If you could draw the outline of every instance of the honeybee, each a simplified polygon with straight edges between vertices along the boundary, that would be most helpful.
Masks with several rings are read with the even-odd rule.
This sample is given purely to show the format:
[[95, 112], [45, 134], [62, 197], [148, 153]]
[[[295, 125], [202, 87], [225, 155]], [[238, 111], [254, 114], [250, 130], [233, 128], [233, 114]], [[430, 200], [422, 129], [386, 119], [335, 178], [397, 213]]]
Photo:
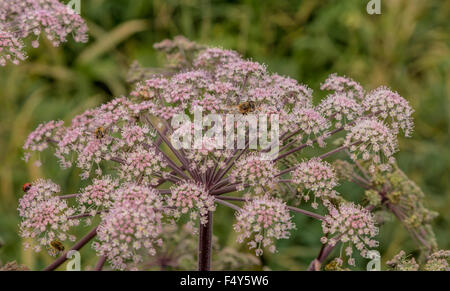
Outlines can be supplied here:
[[249, 113], [254, 112], [256, 109], [256, 103], [253, 101], [247, 101], [238, 105], [237, 108], [241, 114], [245, 115]]
[[104, 128], [100, 126], [101, 127], [98, 127], [95, 131], [95, 135], [96, 139], [100, 139], [104, 138], [105, 134], [105, 132]]
[[55, 253], [59, 253], [64, 251], [65, 249], [64, 245], [59, 241], [58, 240], [54, 240], [50, 242], [50, 246]]
[[24, 193], [25, 191], [25, 193], [29, 191], [32, 186], [30, 183], [26, 183], [24, 185], [23, 183], [22, 189]]

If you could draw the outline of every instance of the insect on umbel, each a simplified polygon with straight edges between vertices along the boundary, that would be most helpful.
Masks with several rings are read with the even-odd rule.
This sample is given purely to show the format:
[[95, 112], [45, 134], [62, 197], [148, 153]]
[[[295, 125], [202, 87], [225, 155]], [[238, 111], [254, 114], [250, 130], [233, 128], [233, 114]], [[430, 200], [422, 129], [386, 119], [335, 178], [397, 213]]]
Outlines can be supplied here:
[[59, 241], [58, 240], [54, 240], [50, 242], [50, 245], [53, 251], [55, 251], [55, 253], [59, 253], [64, 251], [65, 249], [64, 245]]
[[31, 183], [26, 183], [24, 185], [23, 183], [22, 189], [24, 193], [25, 191], [25, 193], [29, 191], [32, 186]]
[[95, 136], [97, 139], [101, 139], [104, 138], [105, 134], [105, 131], [103, 127], [98, 127], [95, 132]]
[[256, 103], [253, 101], [246, 101], [248, 102], [244, 102], [238, 105], [237, 107], [240, 113], [245, 115], [249, 113], [254, 112], [256, 109]]

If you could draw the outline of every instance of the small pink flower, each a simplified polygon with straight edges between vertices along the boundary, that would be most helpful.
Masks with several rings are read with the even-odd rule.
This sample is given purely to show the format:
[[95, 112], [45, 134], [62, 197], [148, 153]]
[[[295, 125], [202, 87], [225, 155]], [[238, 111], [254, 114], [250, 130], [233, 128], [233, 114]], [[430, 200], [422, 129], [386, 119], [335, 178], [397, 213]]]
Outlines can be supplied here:
[[0, 20], [3, 22], [8, 19], [9, 23], [0, 23], [0, 66], [4, 66], [8, 60], [17, 65], [21, 61], [25, 59], [22, 40], [30, 37], [35, 38], [32, 42], [32, 46], [36, 49], [39, 45], [39, 36], [44, 34], [54, 47], [59, 46], [62, 42], [66, 42], [69, 35], [73, 36], [74, 40], [78, 42], [87, 42], [87, 27], [84, 21], [79, 15], [62, 3], [57, 0], [42, 0], [38, 1], [32, 0], [9, 0], [0, 2]]
[[333, 119], [335, 127], [338, 128], [344, 126], [350, 122], [355, 120], [362, 116], [363, 112], [363, 107], [357, 102], [354, 99], [347, 97], [347, 95], [343, 93], [336, 93], [331, 95], [330, 95], [319, 104], [318, 107], [319, 112], [325, 117], [329, 119]]
[[[298, 135], [295, 137], [300, 141], [312, 145], [312, 139], [321, 136], [327, 137], [327, 130], [330, 126], [330, 122], [321, 115], [317, 110], [313, 108], [303, 107], [295, 107], [292, 113], [292, 117], [290, 131], [294, 132], [299, 131]], [[320, 146], [324, 146], [323, 138], [320, 138], [319, 143]]]
[[248, 185], [254, 188], [254, 193], [258, 195], [262, 195], [271, 189], [275, 186], [278, 180], [276, 176], [279, 171], [273, 162], [274, 161], [266, 160], [262, 159], [260, 155], [254, 154], [250, 154], [242, 158], [236, 162], [235, 168], [230, 174], [230, 181], [233, 183], [237, 182], [240, 183], [240, 188], [244, 188], [244, 185]]
[[176, 207], [175, 216], [178, 217], [184, 214], [189, 213], [189, 218], [194, 224], [198, 218], [201, 224], [206, 224], [208, 220], [207, 219], [207, 215], [209, 211], [215, 211], [214, 198], [212, 195], [210, 195], [204, 186], [200, 184], [189, 182], [185, 182], [177, 185], [171, 188], [171, 195], [167, 202], [169, 207]]
[[321, 86], [321, 90], [329, 90], [334, 91], [337, 93], [343, 93], [347, 95], [347, 97], [352, 98], [356, 100], [363, 100], [365, 93], [361, 85], [353, 80], [347, 77], [339, 76], [336, 74], [331, 74], [325, 81]]
[[255, 248], [255, 252], [257, 256], [261, 256], [263, 253], [263, 247], [268, 247], [269, 251], [274, 252], [276, 251], [274, 243], [274, 240], [283, 239], [287, 239], [290, 235], [289, 231], [295, 229], [295, 225], [291, 221], [291, 217], [285, 203], [278, 199], [272, 198], [268, 196], [257, 198], [245, 203], [243, 207], [236, 215], [236, 222], [234, 225], [234, 230], [239, 234], [237, 240], [240, 244], [245, 240], [249, 240], [248, 244], [251, 249]]
[[[38, 180], [33, 182], [31, 187], [19, 201], [19, 205], [18, 210], [22, 220], [20, 224], [20, 235], [25, 238], [35, 238], [39, 245], [46, 247], [51, 255], [55, 255], [49, 247], [49, 243], [53, 240], [57, 239], [61, 241], [74, 240], [73, 235], [68, 235], [68, 231], [71, 227], [79, 224], [78, 219], [69, 219], [76, 211], [68, 205], [66, 200], [59, 199], [55, 194], [60, 191], [59, 186], [48, 180]], [[40, 251], [41, 247], [36, 247], [35, 250]]]
[[159, 246], [162, 242], [160, 238], [162, 230], [162, 225], [165, 212], [162, 202], [157, 191], [153, 189], [132, 184], [124, 184], [122, 188], [118, 189], [115, 194], [115, 201], [111, 209], [103, 217], [97, 231], [98, 241], [93, 244], [94, 249], [97, 251], [98, 255], [106, 256], [112, 267], [121, 270], [131, 267], [136, 264], [142, 262], [144, 256], [148, 255], [153, 256], [155, 253], [155, 247]]
[[130, 182], [133, 181], [139, 181], [139, 183], [144, 183], [150, 185], [156, 185], [159, 179], [158, 176], [163, 176], [165, 175], [163, 171], [166, 170], [167, 165], [162, 156], [155, 148], [151, 147], [146, 149], [141, 146], [123, 156], [124, 162], [121, 164], [119, 174], [120, 178]]
[[49, 138], [57, 142], [61, 140], [64, 133], [63, 124], [65, 123], [62, 121], [49, 121], [51, 122], [41, 124], [31, 133], [29, 134], [25, 143], [23, 149], [28, 152], [36, 151], [41, 152], [49, 147]]
[[[354, 247], [365, 257], [370, 248], [378, 246], [378, 242], [372, 238], [378, 234], [378, 228], [375, 224], [375, 218], [370, 212], [359, 205], [352, 203], [343, 203], [337, 208], [330, 205], [329, 211], [322, 223], [322, 229], [324, 234], [328, 234], [328, 244], [334, 245], [333, 241], [341, 240], [342, 243], [347, 245], [345, 252], [349, 259], [349, 264], [353, 266], [354, 260], [352, 259], [353, 247]], [[324, 240], [323, 243], [327, 241]]]
[[413, 130], [414, 125], [413, 122], [412, 115], [414, 111], [406, 100], [397, 93], [392, 91], [385, 87], [380, 87], [368, 94], [363, 103], [365, 109], [373, 113], [378, 113], [378, 116], [389, 123], [395, 133], [398, 133], [400, 129], [405, 133], [405, 136], [410, 136]]
[[104, 210], [108, 210], [113, 205], [114, 201], [114, 194], [116, 189], [119, 185], [118, 180], [113, 179], [108, 176], [106, 176], [101, 179], [93, 179], [92, 184], [84, 188], [81, 192], [79, 196], [77, 196], [77, 201], [80, 206], [80, 213], [89, 213], [93, 216], [98, 213]]
[[225, 50], [218, 48], [207, 48], [198, 54], [198, 55], [194, 61], [194, 66], [199, 68], [206, 69], [215, 69], [217, 65], [222, 65], [227, 63], [239, 61], [240, 57], [238, 53], [234, 51], [229, 50]]
[[[350, 132], [347, 134], [344, 145], [349, 147], [349, 149], [352, 153], [352, 159], [357, 160], [360, 156], [364, 161], [371, 160], [373, 164], [379, 165], [380, 170], [390, 170], [390, 164], [394, 163], [393, 154], [398, 151], [398, 142], [396, 137], [388, 127], [382, 122], [374, 118], [369, 118], [367, 119], [363, 119], [357, 122], [355, 126], [351, 128]], [[369, 170], [374, 173], [374, 165]]]
[[319, 158], [314, 158], [298, 164], [292, 174], [292, 182], [298, 186], [298, 190], [300, 195], [300, 199], [307, 201], [310, 199], [310, 193], [313, 192], [314, 197], [313, 208], [317, 208], [316, 198], [320, 198], [327, 206], [330, 198], [336, 197], [337, 193], [334, 189], [338, 184], [335, 172], [331, 165], [325, 161], [324, 161]]

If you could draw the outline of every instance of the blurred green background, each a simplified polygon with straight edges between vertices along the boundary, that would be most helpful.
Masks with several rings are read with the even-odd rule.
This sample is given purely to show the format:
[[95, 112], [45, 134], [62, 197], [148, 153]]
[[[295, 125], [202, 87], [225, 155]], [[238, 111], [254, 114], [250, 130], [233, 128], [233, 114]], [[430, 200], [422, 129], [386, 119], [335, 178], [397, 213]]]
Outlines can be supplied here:
[[[62, 186], [66, 193], [74, 193], [81, 187], [77, 169], [61, 171], [51, 154], [43, 154], [43, 167], [26, 164], [21, 160], [23, 154], [21, 148], [26, 137], [40, 122], [56, 119], [70, 120], [76, 114], [128, 92], [130, 88], [126, 81], [127, 69], [134, 59], [146, 66], [161, 66], [164, 60], [151, 48], [154, 42], [181, 34], [200, 43], [234, 49], [249, 58], [266, 63], [271, 71], [290, 76], [312, 87], [320, 98], [319, 86], [329, 73], [344, 74], [360, 82], [367, 90], [385, 84], [397, 91], [408, 100], [416, 111], [415, 116], [416, 131], [411, 139], [400, 138], [400, 151], [397, 155], [399, 166], [426, 192], [428, 207], [441, 213], [434, 226], [440, 248], [450, 249], [449, 134], [450, 40], [450, 1], [432, 0], [396, 0], [382, 1], [382, 15], [368, 15], [366, 11], [368, 0], [224, 1], [198, 0], [81, 0], [81, 15], [87, 20], [90, 31], [90, 39], [88, 44], [76, 44], [72, 41], [59, 48], [54, 48], [44, 41], [38, 49], [29, 50], [29, 59], [20, 65], [0, 68], [0, 238], [0, 260], [4, 262], [16, 260], [35, 270], [52, 261], [49, 256], [22, 250], [22, 241], [17, 234], [19, 218], [16, 210], [23, 183], [42, 177], [51, 178]], [[305, 268], [319, 250], [320, 224], [304, 217], [296, 216], [298, 228], [292, 239], [280, 242], [278, 255], [264, 255], [264, 263], [272, 269], [300, 270]], [[401, 249], [412, 251], [417, 249], [399, 223], [394, 221], [382, 227], [380, 238], [383, 261], [389, 259]], [[229, 222], [233, 213], [227, 210], [218, 210], [213, 231], [223, 245], [233, 246], [234, 241]], [[95, 265], [95, 258], [83, 256], [82, 266]], [[344, 195], [360, 195], [361, 189], [346, 188]]]

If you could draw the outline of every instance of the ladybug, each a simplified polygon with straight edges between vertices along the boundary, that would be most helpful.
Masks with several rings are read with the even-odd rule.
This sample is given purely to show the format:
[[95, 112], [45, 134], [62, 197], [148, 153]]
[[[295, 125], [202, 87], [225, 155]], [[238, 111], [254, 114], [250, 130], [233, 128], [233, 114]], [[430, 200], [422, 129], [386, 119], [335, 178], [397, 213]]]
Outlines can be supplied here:
[[22, 187], [22, 189], [25, 193], [29, 191], [32, 186], [30, 183], [25, 183]]

